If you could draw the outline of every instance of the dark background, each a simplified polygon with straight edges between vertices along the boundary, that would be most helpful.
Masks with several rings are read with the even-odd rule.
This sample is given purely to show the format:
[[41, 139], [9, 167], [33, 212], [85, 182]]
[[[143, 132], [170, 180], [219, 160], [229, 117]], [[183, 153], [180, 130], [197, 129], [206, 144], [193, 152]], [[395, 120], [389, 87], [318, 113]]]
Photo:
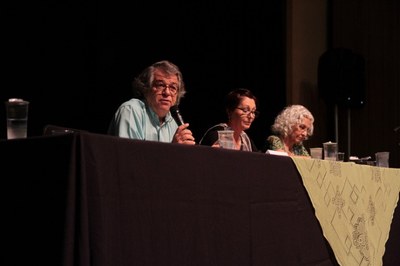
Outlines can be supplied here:
[[[321, 97], [317, 82], [317, 58], [330, 48], [344, 48], [362, 56], [365, 66], [365, 105], [358, 107], [338, 106], [338, 148], [350, 155], [374, 157], [376, 151], [390, 151], [390, 166], [400, 167], [400, 131], [393, 132], [400, 123], [400, 2], [396, 0], [340, 0], [321, 2], [317, 1], [275, 0], [265, 2], [240, 0], [236, 2], [207, 1], [129, 2], [108, 2], [85, 0], [80, 2], [5, 2], [0, 10], [2, 42], [1, 55], [1, 101], [16, 97], [30, 101], [28, 136], [42, 135], [44, 125], [50, 124], [87, 130], [96, 133], [106, 133], [109, 121], [120, 104], [131, 98], [131, 81], [143, 69], [156, 61], [167, 59], [177, 64], [182, 70], [188, 93], [181, 101], [181, 112], [198, 141], [207, 128], [226, 119], [222, 100], [229, 91], [239, 87], [248, 87], [259, 98], [261, 115], [248, 132], [259, 148], [263, 147], [265, 137], [270, 134], [270, 127], [279, 111], [288, 104], [303, 104], [311, 110], [316, 118], [314, 136], [306, 143], [307, 147], [321, 147], [322, 143], [335, 138], [335, 107], [326, 101], [338, 93], [335, 89], [324, 91], [325, 97]], [[0, 138], [6, 138], [5, 108], [0, 108]], [[316, 26], [312, 18], [325, 17], [327, 22]]]
[[[143, 69], [154, 62], [165, 59], [172, 61], [181, 68], [188, 92], [181, 102], [181, 112], [198, 141], [209, 126], [226, 120], [222, 99], [229, 91], [239, 87], [250, 88], [259, 99], [261, 115], [254, 123], [249, 133], [255, 140], [258, 146], [262, 145], [276, 114], [285, 104], [285, 41], [284, 37], [285, 7], [283, 1], [276, 0], [263, 3], [248, 1], [218, 3], [212, 2], [172, 1], [157, 3], [102, 3], [94, 1], [83, 1], [79, 3], [29, 3], [22, 5], [18, 3], [7, 3], [3, 41], [6, 47], [3, 51], [3, 76], [1, 100], [5, 101], [12, 97], [22, 98], [30, 102], [28, 136], [41, 135], [44, 125], [51, 124], [87, 130], [105, 134], [110, 119], [120, 104], [131, 98], [131, 81]], [[4, 107], [0, 113], [4, 117], [1, 129], [1, 137], [6, 138]]]

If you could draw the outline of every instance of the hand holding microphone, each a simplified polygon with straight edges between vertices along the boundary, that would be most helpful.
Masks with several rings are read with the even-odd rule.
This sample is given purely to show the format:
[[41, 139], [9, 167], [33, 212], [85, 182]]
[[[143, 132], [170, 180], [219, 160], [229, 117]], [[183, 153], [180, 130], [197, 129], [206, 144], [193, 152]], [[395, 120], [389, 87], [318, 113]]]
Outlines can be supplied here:
[[192, 145], [196, 144], [192, 133], [188, 128], [189, 124], [188, 123], [184, 123], [184, 121], [180, 113], [179, 108], [176, 104], [170, 108], [170, 112], [171, 114], [178, 126], [178, 128], [176, 132], [172, 141], [174, 143], [179, 143]]

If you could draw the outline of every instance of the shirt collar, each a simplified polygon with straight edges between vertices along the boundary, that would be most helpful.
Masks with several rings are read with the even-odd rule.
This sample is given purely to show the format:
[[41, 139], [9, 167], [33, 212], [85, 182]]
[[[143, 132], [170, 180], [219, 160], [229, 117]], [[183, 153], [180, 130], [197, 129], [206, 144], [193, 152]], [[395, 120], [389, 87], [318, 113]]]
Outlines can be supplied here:
[[[157, 125], [161, 125], [159, 119], [158, 115], [157, 115], [149, 105], [147, 105], [147, 110], [148, 108], [149, 115], [152, 121], [156, 122]], [[170, 123], [173, 119], [173, 118], [170, 112], [168, 112], [165, 118], [165, 120], [164, 124], [166, 123]]]

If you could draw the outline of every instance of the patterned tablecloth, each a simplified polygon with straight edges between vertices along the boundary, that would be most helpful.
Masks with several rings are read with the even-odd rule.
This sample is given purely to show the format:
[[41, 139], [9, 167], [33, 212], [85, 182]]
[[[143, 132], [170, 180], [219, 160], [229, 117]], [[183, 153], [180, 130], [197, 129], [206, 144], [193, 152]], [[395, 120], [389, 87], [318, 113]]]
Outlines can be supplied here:
[[324, 235], [330, 244], [340, 265], [382, 265], [382, 260], [385, 250], [385, 245], [388, 238], [394, 211], [398, 202], [400, 190], [400, 169], [376, 167], [351, 163], [292, 157], [295, 163], [315, 209], [315, 214], [321, 225]]

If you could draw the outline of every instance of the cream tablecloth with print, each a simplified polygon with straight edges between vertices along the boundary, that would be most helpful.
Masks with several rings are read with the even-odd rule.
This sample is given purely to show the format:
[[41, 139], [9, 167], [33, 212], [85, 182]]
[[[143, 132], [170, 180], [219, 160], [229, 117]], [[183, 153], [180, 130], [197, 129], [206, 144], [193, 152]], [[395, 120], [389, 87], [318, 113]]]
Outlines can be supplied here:
[[351, 163], [292, 157], [301, 176], [315, 210], [315, 214], [321, 225], [324, 235], [330, 244], [340, 265], [382, 265], [382, 260], [385, 250], [385, 244], [388, 238], [393, 215], [398, 202], [400, 190], [400, 169], [384, 168]]

